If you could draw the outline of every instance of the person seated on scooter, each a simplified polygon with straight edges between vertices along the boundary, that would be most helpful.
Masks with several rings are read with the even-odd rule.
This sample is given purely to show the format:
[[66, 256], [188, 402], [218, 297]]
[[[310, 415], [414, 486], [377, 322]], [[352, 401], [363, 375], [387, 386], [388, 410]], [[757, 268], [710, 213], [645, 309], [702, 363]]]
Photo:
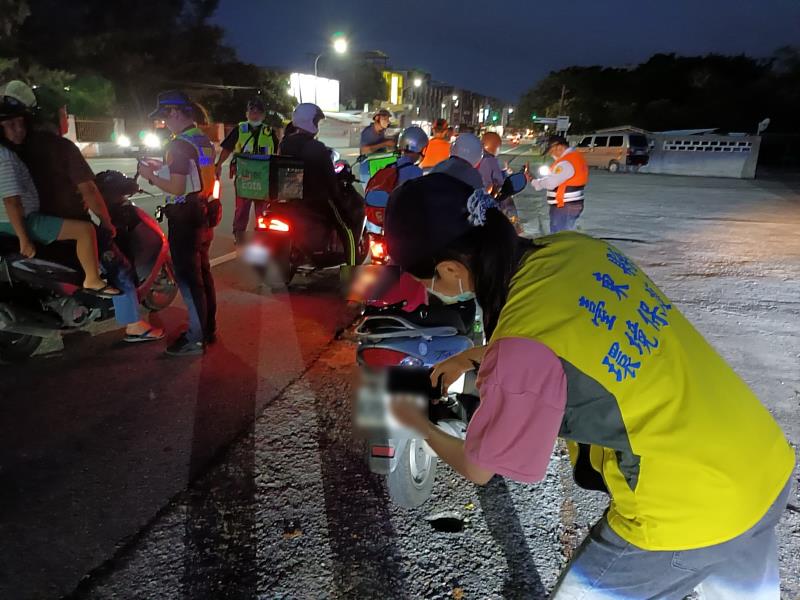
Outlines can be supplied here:
[[303, 187], [303, 200], [306, 205], [332, 222], [342, 242], [345, 252], [346, 264], [354, 266], [356, 261], [355, 241], [352, 230], [347, 226], [343, 217], [341, 191], [329, 150], [323, 143], [315, 139], [319, 129], [319, 122], [326, 117], [317, 105], [310, 103], [302, 103], [295, 108], [292, 119], [293, 131], [285, 136], [279, 145], [278, 154], [302, 159], [304, 164]]
[[113, 299], [115, 320], [126, 329], [124, 341], [131, 343], [163, 339], [164, 330], [152, 326], [141, 317], [135, 272], [128, 258], [114, 242], [116, 232], [105, 201], [96, 184], [93, 171], [74, 143], [60, 135], [57, 108], [47, 103], [48, 89], [41, 87], [34, 93], [24, 82], [12, 82], [19, 99], [34, 98], [38, 101], [29, 107], [34, 113], [31, 130], [27, 131], [24, 142], [19, 148], [20, 155], [30, 172], [40, 199], [40, 212], [46, 215], [91, 223], [90, 211], [96, 216], [100, 224], [96, 229], [101, 264], [111, 283], [123, 292]]
[[[497, 132], [485, 132], [481, 139], [484, 149], [482, 158], [478, 168], [483, 180], [484, 188], [488, 193], [493, 193], [499, 190], [510, 173], [508, 165], [502, 168], [497, 156], [503, 140]], [[512, 196], [501, 202], [501, 210], [509, 219], [515, 227], [518, 234], [522, 234], [524, 231], [520, 223], [517, 209]]]
[[397, 175], [397, 185], [399, 186], [406, 181], [423, 176], [423, 171], [418, 165], [422, 158], [428, 145], [429, 140], [427, 135], [419, 126], [413, 126], [404, 129], [398, 140], [398, 147], [401, 153], [400, 158], [396, 161]]
[[468, 479], [483, 486], [496, 474], [521, 482], [539, 482], [546, 476], [557, 437], [568, 443], [576, 484], [608, 492], [612, 502], [573, 558], [550, 597], [555, 600], [582, 598], [684, 598], [698, 585], [712, 597], [727, 600], [778, 599], [780, 592], [775, 528], [791, 494], [796, 455], [775, 419], [745, 383], [636, 263], [607, 241], [567, 230], [532, 241], [519, 238], [490, 195], [435, 173], [403, 185], [388, 201], [385, 231], [394, 262], [448, 299], [474, 295], [482, 309], [490, 344], [470, 349], [435, 366], [430, 384], [446, 388], [466, 372], [476, 370], [481, 404], [469, 423], [464, 440], [444, 433], [416, 405], [396, 397], [391, 404], [396, 421], [418, 432], [439, 457]]
[[84, 271], [83, 290], [103, 297], [112, 297], [120, 294], [119, 290], [109, 285], [101, 278], [98, 257], [95, 231], [91, 223], [45, 215], [39, 212], [39, 196], [29, 172], [17, 154], [16, 149], [24, 140], [30, 113], [25, 104], [14, 95], [3, 95], [0, 106], [0, 234], [13, 235], [19, 239], [20, 253], [29, 259], [36, 255], [35, 241], [47, 245], [57, 240], [75, 240], [78, 260]]
[[466, 133], [458, 136], [451, 146], [450, 158], [438, 164], [430, 173], [444, 173], [469, 185], [474, 189], [483, 189], [483, 180], [477, 168], [483, 156], [483, 147], [480, 140], [473, 134]]
[[508, 168], [502, 168], [497, 156], [502, 144], [502, 139], [498, 133], [489, 131], [483, 134], [481, 141], [483, 145], [483, 152], [481, 161], [479, 164], [478, 169], [483, 179], [484, 189], [490, 192], [500, 188], [508, 174]]
[[388, 151], [394, 148], [396, 144], [394, 139], [386, 138], [386, 131], [389, 127], [392, 114], [388, 109], [380, 109], [373, 114], [373, 122], [362, 130], [360, 138], [360, 152], [363, 156], [378, 152], [383, 150]]

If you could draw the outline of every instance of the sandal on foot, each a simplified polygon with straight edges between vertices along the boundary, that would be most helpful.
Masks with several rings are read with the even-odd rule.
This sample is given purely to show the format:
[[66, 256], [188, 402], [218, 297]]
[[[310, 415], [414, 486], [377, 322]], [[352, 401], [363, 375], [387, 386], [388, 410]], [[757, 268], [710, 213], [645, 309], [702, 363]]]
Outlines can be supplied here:
[[155, 328], [150, 328], [140, 334], [127, 334], [123, 339], [124, 342], [133, 343], [155, 341], [163, 339], [165, 335], [162, 329], [159, 334], [153, 333], [159, 331]]
[[83, 292], [103, 298], [112, 298], [118, 296], [123, 293], [109, 284], [107, 284], [100, 288], [89, 288], [83, 287], [82, 290]]

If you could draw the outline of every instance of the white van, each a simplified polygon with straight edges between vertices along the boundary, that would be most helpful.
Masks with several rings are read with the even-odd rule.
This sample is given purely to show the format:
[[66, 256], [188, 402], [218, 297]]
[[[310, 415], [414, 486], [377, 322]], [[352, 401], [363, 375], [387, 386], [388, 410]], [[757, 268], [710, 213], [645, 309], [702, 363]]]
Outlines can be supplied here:
[[649, 147], [647, 138], [644, 134], [621, 132], [604, 132], [584, 136], [576, 146], [576, 150], [582, 154], [590, 167], [606, 168], [611, 172], [618, 172], [621, 167], [646, 165], [649, 160]]

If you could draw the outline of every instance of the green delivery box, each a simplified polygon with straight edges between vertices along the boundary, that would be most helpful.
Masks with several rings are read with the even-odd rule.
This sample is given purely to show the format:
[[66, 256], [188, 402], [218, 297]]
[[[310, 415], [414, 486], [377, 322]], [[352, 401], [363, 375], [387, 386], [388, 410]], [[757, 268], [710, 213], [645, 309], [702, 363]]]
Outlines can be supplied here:
[[236, 180], [235, 184], [237, 196], [254, 200], [288, 201], [303, 198], [303, 161], [292, 157], [273, 155], [266, 156], [262, 155], [240, 154], [236, 158]]

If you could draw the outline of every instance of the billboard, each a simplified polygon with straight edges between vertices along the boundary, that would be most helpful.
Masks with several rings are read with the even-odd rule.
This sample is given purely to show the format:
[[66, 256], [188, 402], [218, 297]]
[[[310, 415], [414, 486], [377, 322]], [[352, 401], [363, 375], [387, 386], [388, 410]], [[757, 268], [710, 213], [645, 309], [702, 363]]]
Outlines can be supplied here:
[[300, 102], [309, 102], [317, 104], [324, 112], [339, 112], [339, 81], [306, 74], [296, 73], [290, 73], [290, 86], [289, 93], [293, 96]]

